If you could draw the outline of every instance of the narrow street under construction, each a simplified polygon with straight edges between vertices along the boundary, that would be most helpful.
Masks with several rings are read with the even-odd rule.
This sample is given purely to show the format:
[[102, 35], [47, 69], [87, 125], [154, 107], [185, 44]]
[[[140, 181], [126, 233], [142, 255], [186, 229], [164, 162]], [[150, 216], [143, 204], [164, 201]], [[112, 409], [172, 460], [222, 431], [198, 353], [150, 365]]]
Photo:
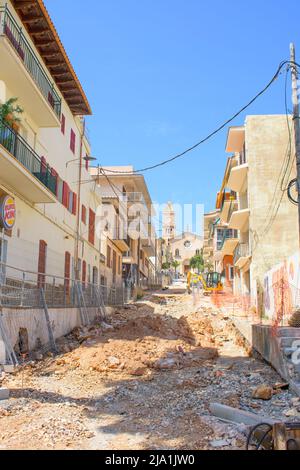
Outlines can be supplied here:
[[3, 374], [2, 386], [10, 389], [10, 399], [1, 401], [0, 410], [0, 449], [9, 449], [146, 449], [150, 450], [169, 449], [192, 450], [203, 449], [237, 450], [245, 448], [250, 426], [239, 424], [235, 418], [224, 420], [214, 412], [216, 404], [228, 406], [232, 410], [256, 414], [260, 422], [267, 416], [269, 420], [294, 422], [300, 414], [300, 399], [294, 395], [273, 368], [249, 348], [221, 307], [215, 304], [212, 297], [187, 295], [184, 282], [176, 282], [168, 290], [148, 293], [140, 300], [118, 309], [105, 322], [95, 321], [91, 327], [78, 327], [67, 336], [57, 341], [59, 355], [35, 353], [31, 360], [27, 361], [12, 373]]

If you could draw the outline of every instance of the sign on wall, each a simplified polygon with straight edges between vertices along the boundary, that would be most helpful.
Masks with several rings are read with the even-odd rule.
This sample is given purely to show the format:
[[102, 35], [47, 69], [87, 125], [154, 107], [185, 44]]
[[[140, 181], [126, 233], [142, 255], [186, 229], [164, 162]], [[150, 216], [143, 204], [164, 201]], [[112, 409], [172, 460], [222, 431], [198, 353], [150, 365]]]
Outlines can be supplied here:
[[13, 227], [15, 223], [16, 217], [16, 206], [14, 198], [8, 195], [0, 197], [0, 227], [1, 227], [7, 230], [11, 230]]

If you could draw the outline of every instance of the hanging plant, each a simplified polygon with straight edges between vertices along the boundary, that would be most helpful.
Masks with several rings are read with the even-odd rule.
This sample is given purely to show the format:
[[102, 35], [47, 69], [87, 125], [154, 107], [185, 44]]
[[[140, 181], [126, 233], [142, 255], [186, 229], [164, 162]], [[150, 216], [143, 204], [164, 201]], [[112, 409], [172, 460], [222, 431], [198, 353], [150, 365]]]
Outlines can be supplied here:
[[13, 97], [9, 99], [9, 100], [2, 104], [0, 104], [0, 118], [1, 122], [6, 122], [14, 131], [18, 132], [20, 125], [21, 120], [19, 116], [19, 115], [23, 113], [23, 110], [17, 103], [18, 98]]

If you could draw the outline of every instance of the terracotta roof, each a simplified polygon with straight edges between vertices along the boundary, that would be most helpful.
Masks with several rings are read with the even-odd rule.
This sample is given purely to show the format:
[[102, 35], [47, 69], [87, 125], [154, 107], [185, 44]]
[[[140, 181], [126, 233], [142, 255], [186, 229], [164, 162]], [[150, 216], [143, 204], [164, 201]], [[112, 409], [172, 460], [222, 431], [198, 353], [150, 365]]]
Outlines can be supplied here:
[[61, 93], [68, 104], [71, 110], [74, 115], [88, 115], [93, 114], [86, 96], [59, 37], [54, 25], [46, 8], [42, 0], [12, 0], [13, 5], [43, 60]]

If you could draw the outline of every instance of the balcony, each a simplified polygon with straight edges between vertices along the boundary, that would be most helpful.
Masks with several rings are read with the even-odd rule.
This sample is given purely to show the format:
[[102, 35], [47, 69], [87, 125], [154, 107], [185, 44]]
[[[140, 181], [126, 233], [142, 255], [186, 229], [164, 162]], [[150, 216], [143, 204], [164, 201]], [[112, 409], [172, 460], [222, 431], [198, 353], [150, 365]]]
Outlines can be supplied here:
[[234, 191], [239, 193], [243, 192], [246, 188], [246, 184], [249, 166], [248, 167], [248, 163], [243, 163], [245, 164], [239, 165], [231, 169], [227, 184], [230, 189]]
[[249, 244], [247, 243], [242, 243], [237, 246], [234, 253], [234, 265], [240, 269], [241, 269], [249, 262], [251, 258]]
[[232, 230], [233, 229], [239, 230], [243, 232], [247, 231], [249, 228], [249, 222], [250, 210], [247, 208], [241, 210], [233, 211], [230, 217], [229, 222], [229, 226]]
[[125, 194], [124, 192], [124, 195], [129, 204], [142, 204], [146, 206], [145, 198], [141, 192], [128, 192]]
[[122, 253], [127, 253], [130, 248], [130, 243], [128, 237], [124, 236], [126, 235], [121, 232], [124, 232], [120, 229], [117, 229], [113, 231], [113, 233], [112, 240], [116, 246]]
[[61, 100], [54, 86], [50, 81], [40, 62], [20, 28], [7, 7], [0, 7], [0, 62], [6, 66], [1, 67], [1, 80], [8, 84], [8, 88], [13, 95], [17, 97], [24, 108], [30, 110], [30, 115], [39, 127], [60, 127]]
[[221, 248], [222, 256], [226, 256], [233, 255], [236, 247], [239, 241], [238, 234], [238, 230], [226, 229], [224, 232], [222, 244]]
[[155, 242], [153, 239], [149, 239], [147, 242], [142, 244], [142, 248], [145, 253], [148, 257], [155, 256], [156, 251], [155, 248]]
[[129, 251], [123, 254], [122, 262], [125, 264], [135, 264], [135, 261], [132, 253], [129, 249]]
[[36, 153], [19, 134], [15, 132], [5, 123], [0, 121], [0, 181], [8, 188], [18, 193], [27, 200], [33, 203], [49, 203], [56, 202], [56, 178], [51, 174], [51, 170], [49, 166], [41, 161], [40, 157]]
[[222, 223], [227, 224], [228, 222], [229, 215], [232, 209], [237, 207], [237, 203], [236, 194], [233, 192], [229, 192], [229, 193], [224, 191], [223, 196], [222, 202], [221, 206], [220, 217]]

